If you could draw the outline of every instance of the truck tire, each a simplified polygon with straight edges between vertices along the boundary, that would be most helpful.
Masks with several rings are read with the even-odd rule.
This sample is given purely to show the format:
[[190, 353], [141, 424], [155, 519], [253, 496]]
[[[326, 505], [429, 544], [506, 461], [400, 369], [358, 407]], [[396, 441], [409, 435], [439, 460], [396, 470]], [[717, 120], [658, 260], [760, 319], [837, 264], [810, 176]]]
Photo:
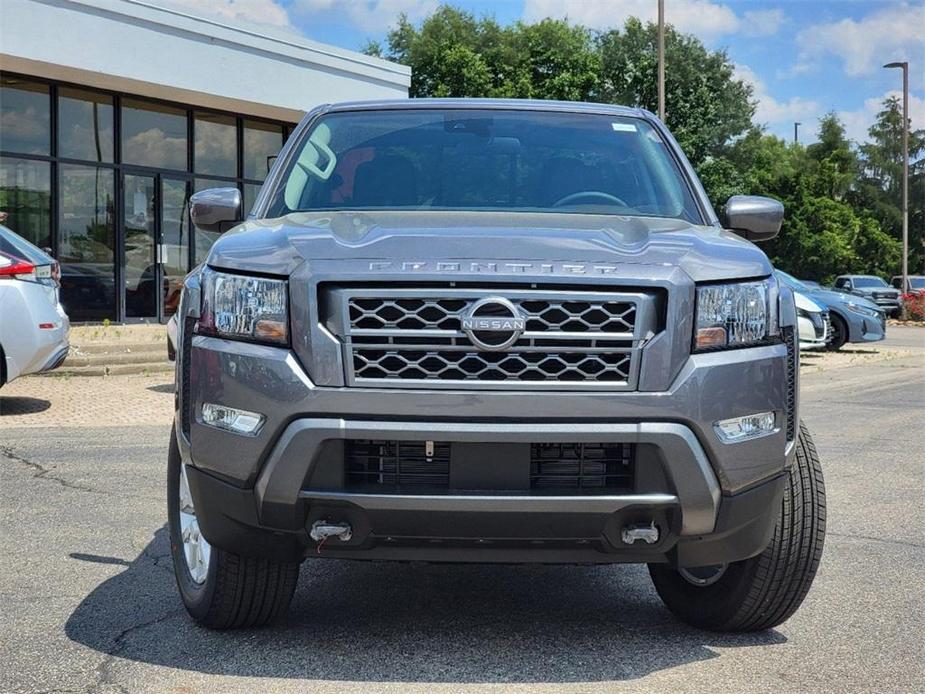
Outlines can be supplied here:
[[759, 631], [777, 626], [794, 614], [810, 589], [823, 552], [826, 512], [824, 482], [818, 456], [809, 431], [801, 421], [795, 460], [789, 471], [778, 520], [768, 547], [758, 556], [726, 566], [709, 569], [677, 570], [663, 564], [649, 564], [650, 574], [657, 592], [667, 607], [681, 620], [699, 628], [727, 632]]
[[[211, 546], [201, 537], [199, 541], [203, 543], [199, 557], [205, 556], [205, 561], [193, 561], [195, 568], [191, 568], [181, 524], [181, 484], [185, 484], [185, 476], [174, 429], [171, 433], [168, 461], [168, 520], [171, 552], [178, 586], [184, 606], [196, 622], [209, 628], [226, 629], [264, 626], [285, 615], [295, 590], [300, 566], [298, 562], [276, 562], [264, 559], [243, 556]], [[188, 497], [184, 503], [185, 531], [199, 534], [191, 501]]]

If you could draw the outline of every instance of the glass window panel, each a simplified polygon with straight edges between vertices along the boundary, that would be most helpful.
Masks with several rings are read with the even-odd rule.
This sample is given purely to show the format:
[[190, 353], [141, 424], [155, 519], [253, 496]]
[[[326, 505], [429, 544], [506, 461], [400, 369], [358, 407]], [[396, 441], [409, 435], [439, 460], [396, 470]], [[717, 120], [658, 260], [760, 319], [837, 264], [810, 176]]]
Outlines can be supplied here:
[[50, 199], [50, 163], [5, 157], [0, 159], [0, 211], [7, 213], [6, 226], [41, 249], [51, 246]]
[[187, 171], [188, 165], [188, 145], [186, 112], [181, 109], [160, 104], [154, 104], [125, 98], [122, 103], [122, 161], [125, 163]]
[[237, 177], [237, 130], [234, 117], [198, 112], [195, 115], [194, 131], [195, 135], [194, 170], [198, 173], [232, 177]]
[[161, 241], [164, 253], [161, 259], [163, 266], [163, 311], [165, 317], [173, 315], [178, 308], [184, 279], [189, 269], [189, 233], [190, 223], [187, 187], [187, 181], [163, 177], [161, 181]]
[[60, 199], [58, 216], [59, 242], [58, 258], [62, 270], [61, 302], [72, 321], [91, 321], [115, 318], [115, 232], [114, 173], [112, 169], [100, 167], [62, 164], [59, 168]]
[[274, 158], [278, 153], [283, 143], [282, 126], [254, 121], [245, 121], [243, 134], [244, 148], [244, 178], [264, 181]]
[[50, 94], [48, 85], [5, 76], [0, 79], [0, 150], [39, 155], [50, 155]]
[[[193, 264], [197, 265], [205, 260], [211, 247], [220, 235], [218, 232], [209, 232], [196, 228], [194, 231], [195, 236], [194, 251], [194, 257]], [[194, 192], [212, 188], [237, 187], [235, 183], [221, 180], [198, 177], [194, 179]]]
[[123, 282], [125, 289], [125, 317], [155, 317], [157, 313], [157, 276], [155, 240], [156, 229], [155, 206], [156, 177], [147, 175], [124, 175], [123, 181], [124, 247]]
[[261, 188], [261, 185], [244, 183], [243, 188], [243, 211], [245, 216], [251, 212], [257, 196]]
[[58, 155], [62, 157], [109, 163], [114, 162], [114, 115], [112, 98], [108, 95], [61, 87], [58, 93]]

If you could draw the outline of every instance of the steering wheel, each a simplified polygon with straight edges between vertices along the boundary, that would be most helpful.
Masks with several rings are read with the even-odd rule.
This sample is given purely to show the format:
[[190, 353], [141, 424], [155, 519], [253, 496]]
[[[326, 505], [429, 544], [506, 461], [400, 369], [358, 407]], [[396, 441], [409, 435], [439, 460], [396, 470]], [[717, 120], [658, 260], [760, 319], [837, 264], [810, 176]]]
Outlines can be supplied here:
[[595, 198], [618, 204], [623, 207], [630, 207], [625, 201], [618, 197], [601, 191], [578, 191], [564, 197], [553, 203], [552, 207], [558, 207], [574, 203], [576, 201], [585, 198]]

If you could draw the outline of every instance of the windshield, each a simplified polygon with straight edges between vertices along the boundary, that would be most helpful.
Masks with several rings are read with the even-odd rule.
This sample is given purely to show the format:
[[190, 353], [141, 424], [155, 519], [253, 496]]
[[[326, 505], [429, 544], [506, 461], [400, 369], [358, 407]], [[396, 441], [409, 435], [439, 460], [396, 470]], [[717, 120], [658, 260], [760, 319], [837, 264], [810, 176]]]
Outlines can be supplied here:
[[38, 266], [49, 265], [55, 263], [54, 259], [40, 249], [24, 239], [14, 232], [5, 226], [0, 225], [0, 252], [20, 258]]
[[887, 283], [882, 279], [877, 277], [857, 277], [853, 279], [853, 283], [856, 288], [883, 287], [888, 287]]
[[607, 115], [505, 110], [410, 109], [337, 113], [320, 118], [303, 142], [270, 203], [268, 214], [275, 217], [297, 211], [330, 210], [465, 210], [587, 213], [668, 217], [703, 223], [685, 179], [663, 139], [648, 122], [640, 118]]

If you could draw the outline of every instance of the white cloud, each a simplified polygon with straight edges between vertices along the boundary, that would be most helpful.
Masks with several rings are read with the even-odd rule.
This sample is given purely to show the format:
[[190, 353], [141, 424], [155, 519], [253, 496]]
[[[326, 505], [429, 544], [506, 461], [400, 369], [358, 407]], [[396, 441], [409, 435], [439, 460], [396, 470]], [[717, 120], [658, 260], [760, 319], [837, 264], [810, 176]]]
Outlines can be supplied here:
[[918, 75], [925, 75], [921, 67], [925, 52], [922, 36], [925, 25], [925, 4], [907, 5], [892, 5], [878, 10], [859, 20], [847, 18], [835, 22], [813, 25], [799, 32], [796, 40], [800, 51], [796, 70], [806, 70], [815, 61], [828, 55], [841, 59], [847, 76], [870, 74], [880, 69], [883, 63], [912, 58], [919, 67]]
[[[753, 36], [774, 34], [785, 19], [782, 10], [746, 11], [741, 18], [728, 5], [710, 0], [672, 0], [666, 3], [666, 22], [683, 32], [692, 33], [706, 41], [722, 35], [740, 32]], [[523, 18], [527, 21], [537, 21], [547, 17], [564, 18], [597, 29], [621, 28], [628, 17], [636, 17], [643, 21], [657, 21], [657, 3], [653, 0], [525, 0]]]
[[753, 86], [753, 97], [757, 103], [755, 119], [758, 123], [771, 125], [781, 123], [791, 123], [795, 121], [806, 123], [817, 117], [821, 111], [820, 106], [816, 101], [805, 99], [801, 97], [793, 97], [783, 102], [777, 100], [769, 94], [766, 84], [747, 65], [735, 64], [735, 77]]
[[179, 11], [218, 21], [223, 21], [252, 28], [259, 27], [272, 27], [291, 30], [292, 26], [286, 9], [275, 0], [214, 0], [207, 2], [200, 0], [153, 0], [154, 4], [170, 9]]
[[[878, 97], [866, 99], [862, 108], [850, 111], [841, 111], [837, 114], [844, 124], [847, 137], [860, 144], [868, 140], [868, 130], [875, 121], [877, 113], [882, 110], [884, 100], [890, 97], [897, 97], [901, 100], [903, 94], [899, 91], [889, 91]], [[909, 106], [909, 115], [912, 130], [925, 127], [925, 100], [910, 93]]]
[[742, 33], [748, 36], [768, 36], [776, 34], [785, 20], [785, 16], [782, 10], [778, 9], [772, 9], [770, 10], [762, 10], [748, 11], [744, 12], [741, 24]]
[[410, 21], [417, 22], [436, 10], [439, 4], [438, 0], [296, 0], [292, 8], [293, 12], [306, 16], [335, 12], [346, 21], [363, 31], [370, 32], [384, 33], [390, 26], [394, 25], [400, 14], [404, 13]]

